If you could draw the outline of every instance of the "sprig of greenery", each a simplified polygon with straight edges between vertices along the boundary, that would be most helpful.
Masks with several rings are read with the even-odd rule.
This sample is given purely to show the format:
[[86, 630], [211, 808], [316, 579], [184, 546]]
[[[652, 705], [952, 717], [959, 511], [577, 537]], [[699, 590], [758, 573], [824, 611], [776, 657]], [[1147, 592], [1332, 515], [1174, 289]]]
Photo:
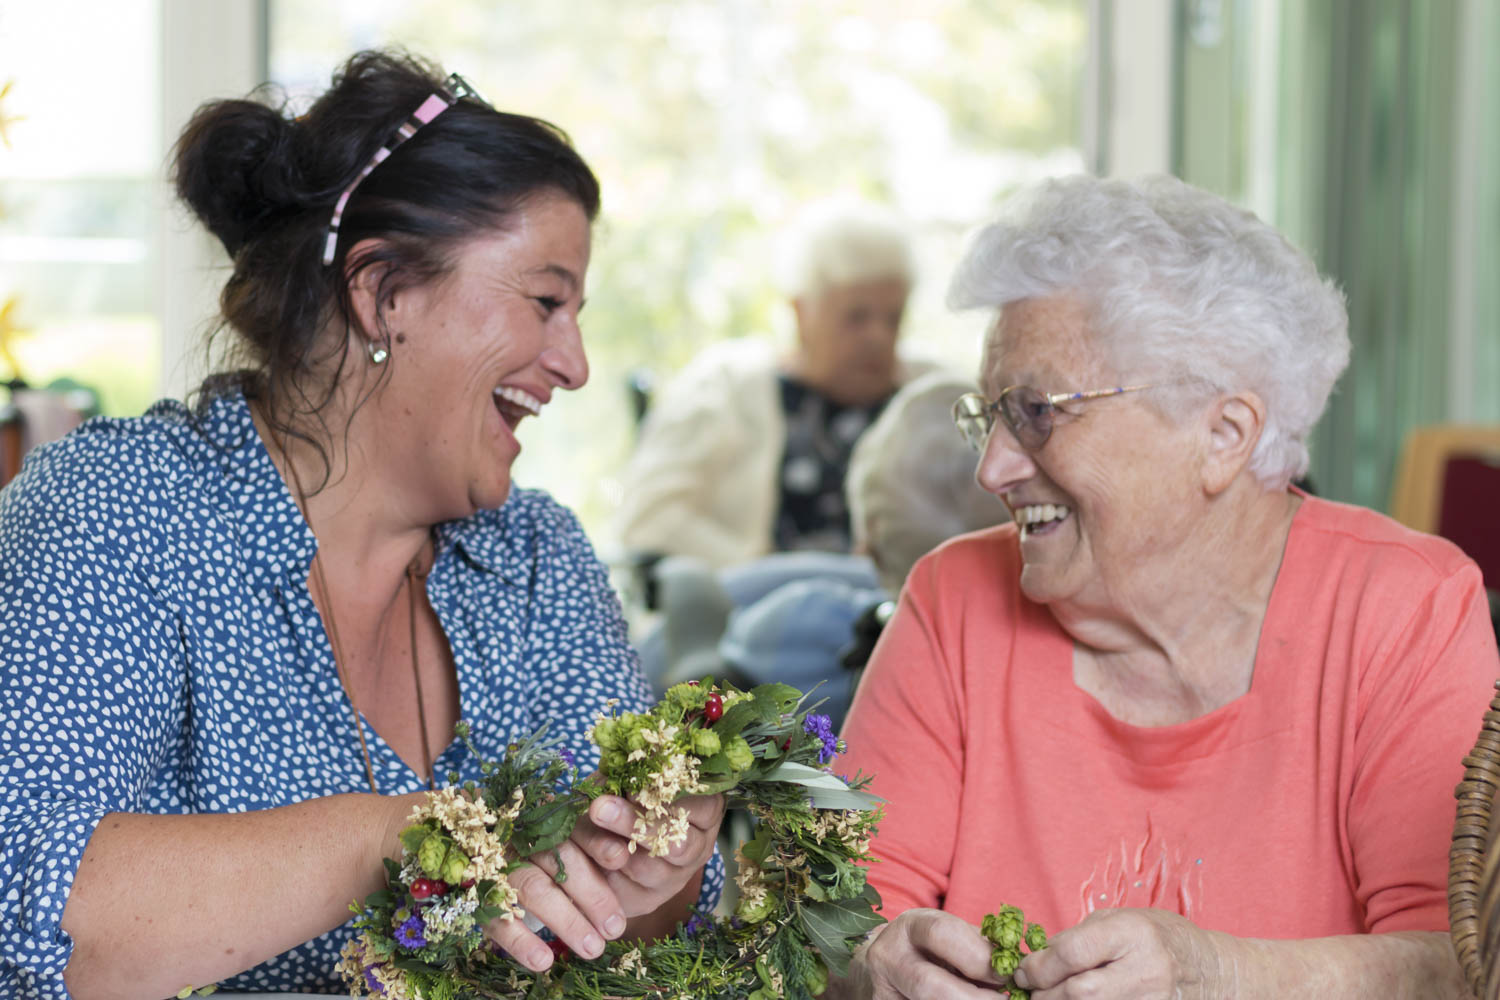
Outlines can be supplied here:
[[1008, 993], [1012, 1000], [1029, 1000], [1030, 992], [1015, 985], [1012, 978], [1023, 956], [1020, 945], [1025, 944], [1027, 951], [1033, 953], [1047, 947], [1047, 934], [1040, 923], [1025, 923], [1023, 911], [1018, 907], [1002, 904], [996, 912], [985, 916], [981, 924], [981, 934], [993, 944], [991, 966], [1002, 981], [1001, 991]]
[[[827, 765], [842, 750], [825, 717], [803, 708], [807, 697], [788, 685], [766, 684], [745, 692], [707, 679], [676, 685], [650, 712], [601, 715], [589, 734], [601, 751], [601, 771], [585, 781], [545, 729], [510, 747], [501, 761], [481, 761], [482, 780], [433, 792], [402, 835], [403, 859], [386, 863], [387, 886], [354, 906], [359, 936], [346, 947], [339, 968], [352, 992], [428, 1000], [578, 997], [587, 1000], [699, 997], [727, 1000], [810, 1000], [825, 990], [830, 971], [843, 975], [857, 943], [880, 922], [878, 893], [866, 883], [863, 865], [881, 813], [866, 777], [836, 777]], [[696, 914], [669, 937], [647, 943], [610, 942], [601, 958], [585, 961], [555, 946], [559, 958], [547, 972], [535, 974], [486, 944], [482, 927], [492, 919], [516, 919], [522, 912], [506, 877], [535, 853], [557, 850], [593, 798], [606, 793], [630, 797], [642, 810], [630, 846], [663, 855], [687, 833], [686, 813], [673, 803], [685, 795], [722, 793], [757, 819], [755, 834], [738, 852], [740, 900], [736, 915], [727, 921]]]

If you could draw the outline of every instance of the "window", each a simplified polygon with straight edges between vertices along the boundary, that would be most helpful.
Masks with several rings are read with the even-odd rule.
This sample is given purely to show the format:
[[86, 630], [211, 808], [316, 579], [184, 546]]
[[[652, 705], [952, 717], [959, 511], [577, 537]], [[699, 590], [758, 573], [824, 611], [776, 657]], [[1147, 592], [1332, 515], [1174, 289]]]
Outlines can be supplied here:
[[115, 0], [107, 5], [78, 0], [55, 0], [44, 4], [13, 2], [0, 5], [0, 87], [10, 87], [0, 105], [6, 123], [0, 149], [0, 306], [14, 300], [9, 318], [21, 332], [7, 338], [20, 372], [0, 354], [0, 380], [20, 376], [36, 387], [66, 376], [95, 388], [107, 413], [138, 413], [157, 396], [161, 330], [155, 314], [153, 256], [155, 178], [159, 170], [157, 0]]
[[711, 340], [733, 336], [787, 337], [791, 312], [775, 290], [773, 262], [782, 229], [804, 202], [843, 190], [890, 201], [916, 224], [922, 278], [907, 312], [907, 341], [968, 371], [977, 367], [980, 319], [948, 313], [942, 295], [965, 234], [1011, 186], [1035, 176], [1082, 170], [1083, 89], [1088, 48], [1087, 0], [948, 0], [916, 6], [891, 0], [809, 3], [792, 0], [669, 0], [623, 4], [608, 0], [530, 4], [272, 0], [269, 73], [298, 100], [325, 87], [332, 69], [354, 49], [397, 42], [464, 74], [495, 106], [537, 115], [564, 127], [601, 179], [604, 199], [583, 326], [593, 374], [585, 391], [556, 398], [543, 419], [525, 426], [517, 482], [545, 487], [578, 511], [596, 538], [605, 527], [617, 487], [613, 478], [633, 442], [626, 375], [642, 365], [665, 377]]

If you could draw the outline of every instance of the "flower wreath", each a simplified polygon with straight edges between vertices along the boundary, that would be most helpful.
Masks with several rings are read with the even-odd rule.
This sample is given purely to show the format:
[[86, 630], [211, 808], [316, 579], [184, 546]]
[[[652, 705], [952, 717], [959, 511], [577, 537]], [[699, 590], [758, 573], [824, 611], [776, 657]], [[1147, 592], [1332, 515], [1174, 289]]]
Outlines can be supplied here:
[[[373, 993], [393, 1000], [457, 998], [665, 998], [710, 996], [727, 1000], [809, 1000], [825, 989], [830, 971], [845, 975], [854, 947], [884, 919], [874, 912], [881, 902], [862, 868], [880, 815], [879, 799], [864, 790], [870, 778], [836, 776], [827, 765], [843, 749], [825, 716], [802, 710], [805, 695], [784, 684], [765, 684], [744, 693], [726, 684], [679, 683], [647, 714], [601, 715], [588, 735], [602, 750], [599, 776], [582, 782], [572, 756], [540, 732], [510, 748], [502, 761], [480, 761], [483, 780], [430, 792], [401, 834], [401, 861], [386, 860], [386, 888], [353, 905], [358, 936], [345, 945], [338, 968], [353, 996]], [[606, 793], [632, 798], [642, 809], [630, 847], [661, 856], [687, 836], [687, 811], [672, 804], [684, 795], [722, 793], [756, 820], [755, 834], [737, 849], [739, 904], [729, 920], [696, 913], [672, 935], [649, 943], [609, 942], [601, 957], [585, 961], [556, 943], [557, 962], [536, 974], [488, 944], [482, 929], [490, 920], [525, 916], [507, 876], [530, 856], [550, 849], [565, 879], [557, 851], [593, 798]], [[473, 751], [464, 722], [457, 731]]]

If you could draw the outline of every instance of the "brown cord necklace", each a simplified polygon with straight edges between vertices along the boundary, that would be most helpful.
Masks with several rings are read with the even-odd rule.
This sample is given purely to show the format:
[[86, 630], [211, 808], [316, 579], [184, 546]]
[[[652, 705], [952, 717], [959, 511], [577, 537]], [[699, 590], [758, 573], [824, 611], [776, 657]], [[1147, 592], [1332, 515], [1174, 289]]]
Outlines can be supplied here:
[[[379, 794], [371, 759], [353, 689], [346, 676], [345, 661], [331, 595], [322, 566], [321, 552], [316, 552], [311, 564], [313, 578], [323, 599], [323, 611], [332, 648], [337, 675], [351, 707], [354, 726], [363, 758], [367, 779], [372, 793]], [[426, 574], [418, 572], [419, 556], [406, 567], [404, 579], [408, 598], [410, 655], [420, 731], [423, 767], [429, 790], [435, 787], [417, 649], [416, 620], [417, 612], [416, 581], [426, 579]], [[272, 438], [293, 480], [301, 513], [311, 529], [306, 496], [298, 473], [279, 435], [272, 431]]]

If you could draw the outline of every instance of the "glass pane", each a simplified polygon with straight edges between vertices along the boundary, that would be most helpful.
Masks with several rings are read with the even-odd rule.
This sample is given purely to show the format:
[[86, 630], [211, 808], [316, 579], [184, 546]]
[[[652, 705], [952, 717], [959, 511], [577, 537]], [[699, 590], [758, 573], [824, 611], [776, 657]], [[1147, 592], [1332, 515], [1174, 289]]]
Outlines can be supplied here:
[[0, 380], [20, 376], [35, 387], [65, 376], [95, 387], [107, 412], [138, 413], [157, 393], [160, 338], [153, 297], [152, 209], [158, 170], [158, 0], [116, 0], [108, 4], [76, 0], [38, 3], [0, 2], [0, 87], [9, 87], [0, 103], [5, 145], [0, 154], [0, 307], [12, 302], [0, 365]]
[[807, 3], [800, 0], [677, 0], [635, 3], [595, 0], [498, 6], [480, 1], [373, 3], [366, 0], [271, 0], [270, 76], [288, 87], [295, 107], [325, 85], [334, 66], [356, 48], [397, 42], [462, 73], [496, 106], [538, 115], [565, 127], [601, 179], [604, 199], [584, 320], [593, 383], [582, 393], [557, 396], [543, 420], [525, 424], [517, 481], [546, 487], [580, 512], [591, 532], [602, 531], [618, 491], [613, 478], [633, 440], [627, 376], [640, 365], [666, 377], [711, 340], [734, 336], [790, 337], [791, 311], [776, 290], [777, 243], [786, 224], [806, 201], [845, 190], [890, 201], [917, 224], [921, 281], [908, 307], [907, 341], [968, 371], [977, 366], [981, 317], [949, 313], [942, 298], [965, 231], [983, 218], [1001, 195], [1026, 178], [1082, 169], [1082, 101], [1088, 25], [1085, 0], [945, 0], [920, 6], [888, 0]]

